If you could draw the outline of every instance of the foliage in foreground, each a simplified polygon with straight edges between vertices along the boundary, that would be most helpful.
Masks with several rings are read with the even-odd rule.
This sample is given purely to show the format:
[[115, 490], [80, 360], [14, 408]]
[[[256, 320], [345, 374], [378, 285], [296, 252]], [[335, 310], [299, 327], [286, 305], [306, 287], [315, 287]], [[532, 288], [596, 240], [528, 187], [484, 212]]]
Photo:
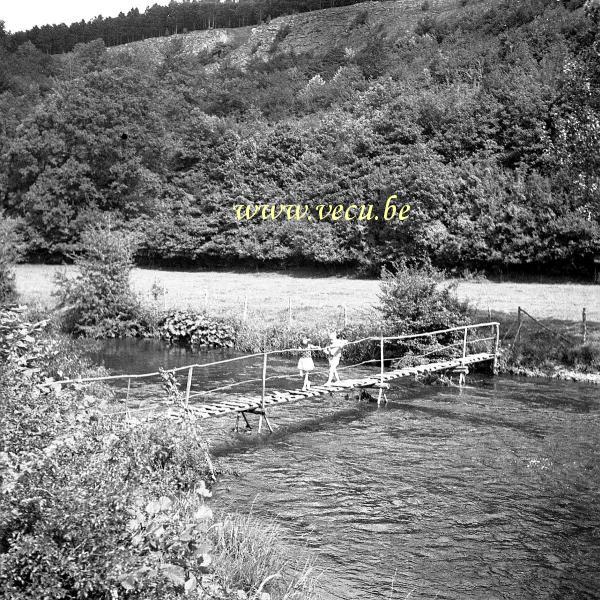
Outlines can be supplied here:
[[[75, 358], [43, 334], [44, 327], [29, 322], [21, 311], [3, 311], [0, 315], [0, 345], [3, 360], [0, 369], [0, 511], [0, 597], [12, 600], [115, 599], [172, 600], [179, 598], [206, 598], [307, 599], [313, 597], [309, 578], [289, 572], [295, 566], [281, 546], [274, 546], [275, 536], [265, 537], [251, 521], [225, 515], [216, 519], [206, 501], [212, 496], [206, 485], [213, 474], [204, 436], [195, 423], [177, 423], [159, 418], [147, 421], [106, 417], [114, 407], [106, 389], [81, 385], [61, 390], [51, 382], [74, 368]], [[79, 372], [84, 376], [89, 367], [81, 363]]]

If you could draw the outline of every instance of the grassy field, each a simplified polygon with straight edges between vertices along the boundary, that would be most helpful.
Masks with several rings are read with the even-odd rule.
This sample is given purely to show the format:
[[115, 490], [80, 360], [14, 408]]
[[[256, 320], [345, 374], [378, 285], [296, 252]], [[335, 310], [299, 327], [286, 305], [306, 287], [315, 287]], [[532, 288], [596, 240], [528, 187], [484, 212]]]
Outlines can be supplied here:
[[[194, 272], [135, 269], [132, 273], [132, 286], [145, 302], [168, 307], [202, 309], [207, 308], [210, 313], [242, 316], [246, 300], [248, 318], [259, 318], [271, 323], [289, 319], [289, 305], [291, 300], [293, 324], [301, 325], [312, 323], [327, 323], [333, 326], [342, 326], [345, 308], [348, 322], [357, 321], [377, 303], [378, 280], [353, 279], [341, 276], [310, 276], [292, 272], [247, 273], [207, 271]], [[469, 300], [475, 307], [484, 312], [488, 310], [515, 313], [520, 305], [537, 318], [576, 321], [581, 319], [582, 308], [586, 307], [589, 321], [600, 321], [600, 286], [563, 283], [506, 283], [459, 281], [458, 296]], [[54, 274], [62, 268], [72, 272], [72, 268], [42, 265], [19, 265], [16, 270], [17, 288], [23, 303], [51, 306], [56, 301], [52, 296]], [[153, 285], [159, 292], [155, 299], [150, 292]]]

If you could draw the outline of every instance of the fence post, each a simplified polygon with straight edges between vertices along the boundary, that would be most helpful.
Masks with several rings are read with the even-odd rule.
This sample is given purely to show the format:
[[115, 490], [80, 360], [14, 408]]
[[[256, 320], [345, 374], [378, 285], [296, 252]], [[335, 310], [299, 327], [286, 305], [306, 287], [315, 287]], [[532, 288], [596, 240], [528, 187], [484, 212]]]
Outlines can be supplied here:
[[289, 318], [288, 319], [290, 329], [292, 325], [292, 300], [290, 295], [288, 305], [288, 314]]
[[262, 413], [259, 418], [258, 430], [259, 434], [261, 432], [263, 416], [265, 415], [265, 404], [266, 384], [267, 362], [268, 355], [266, 349], [266, 341], [265, 344], [265, 348], [263, 356], [262, 384], [261, 403], [261, 407]]
[[586, 308], [584, 307], [582, 311], [582, 334], [583, 342], [585, 345], [587, 338], [587, 323], [586, 312]]
[[191, 366], [188, 371], [188, 375], [186, 389], [185, 401], [185, 405], [186, 409], [188, 407], [191, 388], [192, 379], [193, 371], [193, 366]]
[[516, 334], [515, 335], [515, 345], [518, 345], [520, 341], [520, 333], [522, 325], [522, 319], [521, 308], [519, 305], [518, 310], [517, 321], [518, 325]]
[[466, 325], [464, 328], [463, 343], [462, 358], [464, 359], [466, 358], [467, 348], [467, 339], [468, 329]]

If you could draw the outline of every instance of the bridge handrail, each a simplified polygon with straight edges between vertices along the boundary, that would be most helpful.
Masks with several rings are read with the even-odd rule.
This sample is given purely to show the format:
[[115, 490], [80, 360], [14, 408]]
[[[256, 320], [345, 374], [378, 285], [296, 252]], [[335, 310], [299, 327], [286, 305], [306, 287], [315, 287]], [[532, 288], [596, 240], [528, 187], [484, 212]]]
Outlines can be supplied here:
[[[415, 334], [408, 334], [396, 336], [370, 336], [347, 342], [344, 346], [355, 345], [366, 341], [385, 342], [433, 336], [456, 331], [464, 331], [465, 335], [468, 330], [491, 326], [499, 328], [499, 321], [458, 326], [450, 328]], [[204, 368], [249, 359], [293, 352], [302, 352], [307, 348], [289, 348], [278, 350], [272, 350], [206, 363], [196, 363], [164, 370], [173, 373], [198, 368]], [[38, 385], [42, 387], [70, 384], [77, 384], [121, 380], [131, 380], [149, 378], [159, 376], [160, 371], [148, 373], [115, 375], [95, 377], [70, 379], [49, 382]], [[482, 340], [467, 340], [468, 345]], [[314, 350], [321, 350], [324, 348], [318, 347]]]

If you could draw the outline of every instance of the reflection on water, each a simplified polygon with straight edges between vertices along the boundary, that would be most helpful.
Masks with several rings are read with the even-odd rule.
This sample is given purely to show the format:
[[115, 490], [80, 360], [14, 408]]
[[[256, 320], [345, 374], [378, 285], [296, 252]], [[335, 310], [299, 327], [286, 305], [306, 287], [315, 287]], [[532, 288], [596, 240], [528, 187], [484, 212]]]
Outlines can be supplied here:
[[[327, 574], [321, 579], [326, 598], [365, 599], [399, 598], [448, 599], [578, 599], [600, 598], [600, 395], [597, 387], [550, 381], [472, 378], [467, 389], [422, 387], [408, 381], [393, 385], [389, 406], [380, 408], [336, 395], [280, 407], [271, 411], [278, 428], [273, 436], [230, 433], [234, 417], [215, 420], [204, 426], [216, 455], [240, 475], [223, 476], [215, 489], [215, 501], [224, 506], [278, 520], [292, 543], [306, 545], [319, 555], [319, 564]], [[134, 350], [105, 350], [106, 366], [132, 372], [190, 363], [190, 356], [179, 350]], [[235, 366], [221, 372], [213, 371], [207, 384], [236, 378]], [[293, 360], [275, 367], [293, 371]], [[247, 375], [255, 367], [239, 367]]]

